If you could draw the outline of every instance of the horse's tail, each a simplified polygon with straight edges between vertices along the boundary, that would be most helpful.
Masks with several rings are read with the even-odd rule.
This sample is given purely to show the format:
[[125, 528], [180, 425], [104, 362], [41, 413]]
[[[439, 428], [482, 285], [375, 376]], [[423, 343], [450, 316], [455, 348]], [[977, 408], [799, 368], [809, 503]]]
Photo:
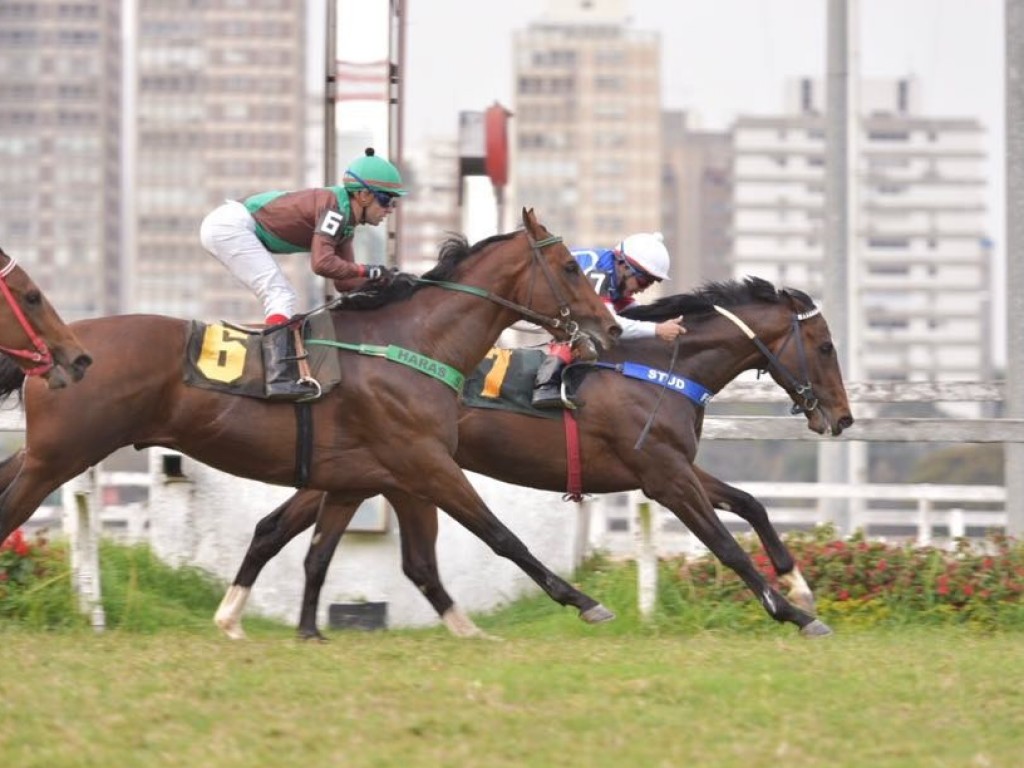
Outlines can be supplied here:
[[25, 379], [25, 374], [21, 368], [12, 360], [6, 356], [0, 356], [0, 403], [3, 403], [12, 393], [17, 392], [20, 401], [22, 394], [22, 385]]

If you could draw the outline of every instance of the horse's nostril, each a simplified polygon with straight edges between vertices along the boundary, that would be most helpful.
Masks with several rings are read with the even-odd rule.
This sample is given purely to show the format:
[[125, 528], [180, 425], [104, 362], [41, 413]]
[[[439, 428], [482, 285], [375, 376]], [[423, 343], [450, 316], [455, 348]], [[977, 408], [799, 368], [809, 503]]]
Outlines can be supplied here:
[[850, 427], [854, 422], [854, 418], [850, 415], [845, 415], [839, 419], [838, 423], [841, 428], [845, 430]]

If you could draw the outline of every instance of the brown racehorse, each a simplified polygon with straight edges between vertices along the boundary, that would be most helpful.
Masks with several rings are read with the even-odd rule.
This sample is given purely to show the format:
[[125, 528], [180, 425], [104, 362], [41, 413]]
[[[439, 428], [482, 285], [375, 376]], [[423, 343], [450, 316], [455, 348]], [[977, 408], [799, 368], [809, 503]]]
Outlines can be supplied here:
[[42, 377], [52, 389], [65, 387], [69, 380], [79, 381], [92, 361], [75, 335], [63, 321], [39, 288], [15, 260], [0, 249], [0, 351], [18, 364], [24, 375]]
[[[83, 382], [57, 397], [29, 381], [25, 393], [27, 446], [0, 466], [0, 541], [23, 523], [49, 493], [121, 446], [168, 446], [222, 471], [279, 485], [293, 485], [297, 441], [296, 406], [191, 387], [182, 382], [188, 321], [158, 316], [117, 316], [75, 323], [75, 332], [93, 349], [98, 361]], [[340, 384], [310, 406], [313, 428], [308, 486], [353, 499], [403, 489], [431, 500], [502, 555], [514, 560], [559, 602], [576, 606], [590, 621], [606, 620], [608, 611], [548, 570], [489, 510], [452, 458], [457, 441], [458, 397], [453, 386], [385, 358], [342, 351]], [[400, 276], [381, 291], [382, 307], [331, 311], [337, 341], [376, 349], [395, 344], [445, 368], [468, 374], [482, 359], [505, 327], [525, 316], [565, 338], [576, 326], [604, 347], [612, 344], [621, 331], [565, 246], [524, 209], [523, 230], [486, 239], [470, 248], [463, 238], [452, 238], [442, 246], [439, 264], [422, 278], [446, 284], [439, 286]], [[0, 363], [0, 394], [10, 393], [20, 382], [13, 365]]]
[[[603, 369], [585, 376], [578, 396], [585, 402], [578, 412], [583, 490], [593, 494], [639, 489], [672, 512], [725, 564], [738, 573], [774, 619], [795, 623], [805, 635], [830, 634], [828, 626], [814, 618], [814, 598], [791, 555], [769, 521], [763, 505], [748, 494], [717, 479], [694, 465], [704, 412], [702, 406], [680, 394], [663, 392], [663, 387]], [[837, 435], [854, 423], [827, 323], [804, 293], [778, 290], [763, 280], [748, 278], [745, 283], [712, 284], [694, 294], [668, 297], [646, 307], [630, 308], [624, 315], [658, 321], [684, 315], [689, 332], [681, 338], [674, 368], [672, 347], [657, 340], [623, 342], [601, 358], [603, 363], [637, 363], [674, 374], [716, 392], [746, 369], [766, 369], [791, 396], [794, 412], [803, 412], [812, 431]], [[258, 523], [246, 557], [216, 616], [216, 623], [231, 637], [244, 637], [240, 622], [245, 602], [262, 567], [294, 536], [317, 521], [317, 529], [306, 560], [306, 584], [299, 629], [301, 637], [319, 637], [315, 610], [331, 556], [360, 501], [302, 490]], [[563, 422], [504, 411], [463, 407], [456, 460], [465, 469], [511, 483], [551, 491], [566, 491], [567, 463]], [[434, 548], [438, 519], [429, 513], [429, 503], [407, 492], [386, 494], [399, 519], [404, 572], [419, 588], [455, 635], [478, 634], [475, 625], [454, 603], [440, 582]], [[788, 600], [772, 589], [719, 519], [713, 508], [729, 510], [749, 522], [761, 539], [782, 585], [788, 588]], [[634, 446], [653, 413], [653, 423], [639, 450]]]

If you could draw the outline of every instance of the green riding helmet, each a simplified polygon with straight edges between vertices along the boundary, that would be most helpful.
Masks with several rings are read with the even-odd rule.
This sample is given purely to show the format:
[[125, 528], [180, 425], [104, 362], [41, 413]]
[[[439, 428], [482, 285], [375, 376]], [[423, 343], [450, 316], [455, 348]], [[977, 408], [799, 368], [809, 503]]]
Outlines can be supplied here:
[[407, 192], [403, 185], [402, 179], [398, 170], [390, 161], [375, 155], [373, 148], [367, 148], [364, 155], [353, 161], [346, 170], [343, 179], [343, 185], [346, 190], [353, 192], [368, 188], [372, 191], [376, 191], [398, 196], [405, 196]]

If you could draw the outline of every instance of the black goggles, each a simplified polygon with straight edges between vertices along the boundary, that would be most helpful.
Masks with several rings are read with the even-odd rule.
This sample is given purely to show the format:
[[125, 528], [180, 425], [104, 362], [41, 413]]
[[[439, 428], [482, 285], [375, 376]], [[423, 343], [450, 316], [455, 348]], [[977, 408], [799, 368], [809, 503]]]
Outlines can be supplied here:
[[623, 262], [629, 271], [630, 275], [637, 280], [639, 287], [644, 288], [648, 287], [658, 281], [658, 279], [639, 268], [623, 253]]
[[351, 176], [363, 186], [366, 190], [370, 192], [381, 207], [388, 209], [395, 207], [398, 196], [393, 194], [377, 190], [371, 187], [361, 178], [350, 170], [346, 173]]

